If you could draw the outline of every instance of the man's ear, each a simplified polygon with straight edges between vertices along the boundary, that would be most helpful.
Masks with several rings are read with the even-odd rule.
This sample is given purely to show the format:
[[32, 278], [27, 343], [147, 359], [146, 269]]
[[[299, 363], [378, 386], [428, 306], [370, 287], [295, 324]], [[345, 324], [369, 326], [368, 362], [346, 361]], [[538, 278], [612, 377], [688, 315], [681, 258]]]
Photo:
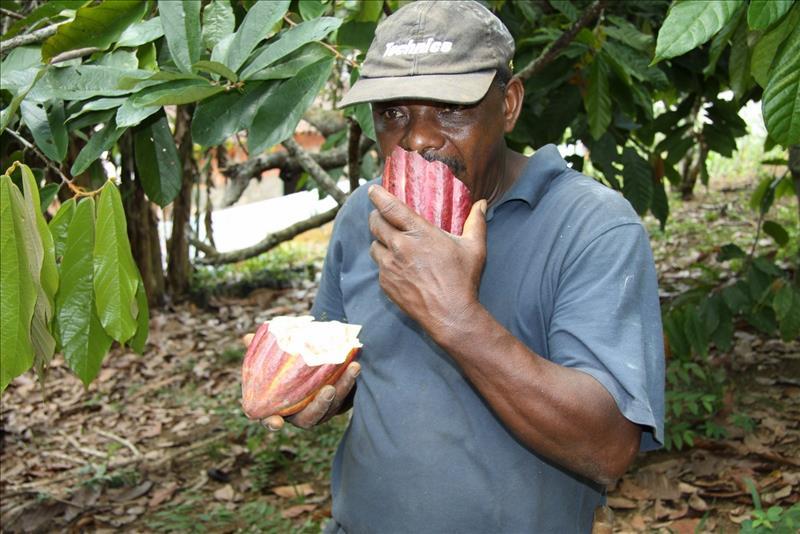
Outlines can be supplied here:
[[520, 114], [524, 95], [524, 86], [521, 80], [517, 77], [512, 77], [509, 81], [506, 86], [504, 98], [504, 130], [506, 134], [512, 131]]

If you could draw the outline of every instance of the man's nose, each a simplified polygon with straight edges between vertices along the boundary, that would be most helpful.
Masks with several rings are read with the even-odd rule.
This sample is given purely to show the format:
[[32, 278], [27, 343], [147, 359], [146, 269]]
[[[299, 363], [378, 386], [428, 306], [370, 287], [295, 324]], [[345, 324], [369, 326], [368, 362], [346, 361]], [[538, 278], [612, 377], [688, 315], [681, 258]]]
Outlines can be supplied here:
[[424, 153], [430, 150], [436, 150], [441, 149], [444, 143], [444, 139], [436, 123], [424, 115], [420, 115], [412, 114], [401, 142], [401, 146], [408, 151], [415, 151], [419, 153]]

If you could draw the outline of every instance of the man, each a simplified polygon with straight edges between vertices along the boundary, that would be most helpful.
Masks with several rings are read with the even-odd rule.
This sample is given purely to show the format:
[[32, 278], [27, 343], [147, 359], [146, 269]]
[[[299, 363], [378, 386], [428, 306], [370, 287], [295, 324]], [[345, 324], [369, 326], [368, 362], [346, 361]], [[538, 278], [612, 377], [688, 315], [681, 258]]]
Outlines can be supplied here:
[[[380, 151], [386, 156], [397, 146], [446, 163], [469, 188], [475, 202], [461, 238], [432, 227], [374, 181], [354, 191], [337, 218], [313, 312], [316, 317], [362, 324], [362, 354], [337, 385], [324, 388], [310, 406], [290, 420], [301, 427], [312, 426], [353, 405], [352, 419], [335, 456], [332, 475], [333, 517], [325, 532], [476, 532], [588, 532], [605, 487], [623, 474], [638, 451], [657, 447], [663, 436], [663, 350], [655, 271], [646, 233], [637, 215], [620, 195], [568, 168], [553, 145], [541, 148], [530, 159], [509, 149], [504, 140], [520, 114], [524, 90], [521, 81], [509, 75], [514, 43], [508, 31], [492, 13], [476, 2], [417, 2], [402, 7], [379, 26], [359, 78], [340, 105], [371, 102]], [[284, 422], [273, 415], [266, 422], [275, 430]]]

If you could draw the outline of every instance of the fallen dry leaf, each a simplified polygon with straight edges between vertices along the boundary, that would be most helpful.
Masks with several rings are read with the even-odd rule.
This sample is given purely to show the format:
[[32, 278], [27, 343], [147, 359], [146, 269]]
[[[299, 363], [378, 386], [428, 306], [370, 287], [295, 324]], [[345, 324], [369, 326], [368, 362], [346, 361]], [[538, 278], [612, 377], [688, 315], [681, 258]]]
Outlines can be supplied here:
[[615, 509], [634, 509], [638, 508], [637, 502], [631, 499], [623, 497], [617, 497], [611, 496], [607, 498], [607, 504], [610, 508]]
[[148, 507], [151, 509], [158, 507], [159, 505], [172, 499], [173, 496], [179, 487], [177, 483], [171, 482], [165, 486], [156, 490], [151, 497], [148, 503]]
[[285, 509], [281, 512], [281, 516], [286, 519], [291, 519], [299, 516], [305, 513], [310, 512], [316, 509], [318, 505], [312, 504], [302, 504], [300, 505], [295, 505]]
[[282, 498], [293, 498], [302, 497], [314, 494], [314, 490], [311, 484], [307, 483], [301, 483], [303, 484], [280, 486], [272, 488], [271, 491]]
[[220, 501], [230, 501], [234, 500], [235, 496], [235, 491], [231, 485], [227, 484], [214, 492], [214, 498]]

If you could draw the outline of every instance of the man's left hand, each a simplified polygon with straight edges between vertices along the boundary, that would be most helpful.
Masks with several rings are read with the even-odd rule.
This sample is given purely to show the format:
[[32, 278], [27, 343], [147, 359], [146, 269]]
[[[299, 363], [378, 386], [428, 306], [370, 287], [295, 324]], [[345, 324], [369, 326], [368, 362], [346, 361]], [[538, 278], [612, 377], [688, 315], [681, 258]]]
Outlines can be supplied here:
[[375, 238], [370, 249], [370, 255], [378, 265], [380, 285], [392, 301], [432, 335], [456, 323], [474, 306], [478, 304], [478, 289], [486, 255], [486, 225], [485, 221], [486, 201], [482, 199], [473, 205], [460, 237], [444, 232], [415, 213], [396, 197], [380, 186], [374, 185], [369, 188], [369, 196], [376, 209], [371, 212], [368, 225]]

